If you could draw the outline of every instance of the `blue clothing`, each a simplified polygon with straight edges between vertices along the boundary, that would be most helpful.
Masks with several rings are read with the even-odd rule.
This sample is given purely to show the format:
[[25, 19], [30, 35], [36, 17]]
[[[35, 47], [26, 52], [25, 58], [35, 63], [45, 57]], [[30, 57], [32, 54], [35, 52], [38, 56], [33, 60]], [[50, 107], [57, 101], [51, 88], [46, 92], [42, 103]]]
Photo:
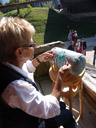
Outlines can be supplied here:
[[74, 49], [74, 44], [73, 46], [72, 44], [68, 46], [68, 50], [76, 51]]
[[96, 54], [94, 52], [93, 64], [95, 66]]
[[[64, 126], [64, 128], [77, 128], [76, 125], [75, 121], [70, 110], [66, 109], [66, 107], [64, 103], [65, 102], [60, 102], [60, 104], [61, 114], [58, 116], [57, 116], [52, 119], [46, 120], [48, 121], [47, 125], [48, 123], [48, 128], [58, 128], [60, 126]], [[56, 125], [57, 123], [57, 126], [54, 126], [54, 124], [52, 124], [53, 119], [55, 122]]]
[[96, 47], [95, 45], [93, 51], [94, 49], [94, 53], [93, 64], [95, 66], [96, 54]]

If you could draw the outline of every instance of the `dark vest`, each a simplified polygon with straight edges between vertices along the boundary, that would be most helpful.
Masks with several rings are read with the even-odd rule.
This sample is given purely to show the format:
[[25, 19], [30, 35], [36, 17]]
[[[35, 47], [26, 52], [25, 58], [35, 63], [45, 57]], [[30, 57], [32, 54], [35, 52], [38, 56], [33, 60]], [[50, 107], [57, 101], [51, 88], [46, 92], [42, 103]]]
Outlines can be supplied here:
[[10, 107], [2, 101], [1, 96], [1, 94], [7, 86], [8, 84], [15, 80], [21, 79], [25, 79], [23, 80], [27, 81], [33, 85], [31, 86], [34, 86], [38, 91], [37, 87], [34, 82], [33, 83], [30, 79], [26, 78], [20, 74], [4, 65], [0, 63], [0, 128], [9, 128], [7, 127], [12, 128], [45, 128], [45, 120], [35, 117], [29, 115], [24, 112], [20, 109], [16, 108], [15, 109]]

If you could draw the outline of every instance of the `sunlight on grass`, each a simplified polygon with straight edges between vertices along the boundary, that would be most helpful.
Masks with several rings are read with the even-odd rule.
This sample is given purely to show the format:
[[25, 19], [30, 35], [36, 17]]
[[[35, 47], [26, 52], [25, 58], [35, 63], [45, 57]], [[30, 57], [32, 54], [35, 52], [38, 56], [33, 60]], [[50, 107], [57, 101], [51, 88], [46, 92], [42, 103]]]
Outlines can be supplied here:
[[[69, 30], [70, 29], [77, 30], [79, 38], [84, 37], [90, 37], [95, 35], [96, 33], [96, 23], [92, 23], [84, 21], [72, 21], [62, 14], [61, 14], [56, 10], [49, 8], [35, 8], [29, 7], [31, 8], [24, 8], [20, 9], [20, 13], [17, 15], [17, 10], [11, 11], [0, 16], [19, 16], [17, 17], [23, 18], [30, 22], [35, 28], [36, 30], [36, 34], [34, 36], [34, 40], [38, 41], [38, 45], [45, 43], [56, 41], [60, 40], [65, 42], [65, 41], [69, 40], [67, 38]], [[92, 18], [95, 19], [96, 19], [96, 17]]]
[[34, 40], [37, 41], [37, 45], [39, 45], [43, 44], [44, 40], [44, 33], [36, 33], [33, 37]]

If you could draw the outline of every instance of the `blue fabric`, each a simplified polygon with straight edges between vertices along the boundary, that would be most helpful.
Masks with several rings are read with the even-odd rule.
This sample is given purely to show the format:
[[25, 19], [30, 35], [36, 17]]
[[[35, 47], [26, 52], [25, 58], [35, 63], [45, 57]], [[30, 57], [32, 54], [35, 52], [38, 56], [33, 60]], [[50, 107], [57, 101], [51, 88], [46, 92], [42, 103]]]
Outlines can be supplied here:
[[60, 126], [64, 126], [64, 128], [77, 128], [75, 121], [70, 110], [66, 109], [66, 107], [64, 103], [62, 102], [60, 102], [61, 115], [60, 113], [60, 115], [53, 118], [49, 119], [45, 121], [46, 127], [47, 128], [58, 128]]
[[95, 64], [96, 54], [94, 53], [93, 65], [95, 66]]
[[69, 50], [57, 47], [55, 47], [51, 49], [54, 53], [54, 58], [49, 62], [56, 65], [55, 66], [59, 68], [63, 66], [67, 61], [72, 66], [70, 70], [70, 73], [74, 75], [78, 75], [81, 74], [85, 67], [86, 63], [86, 59], [84, 55], [76, 52], [74, 51]]

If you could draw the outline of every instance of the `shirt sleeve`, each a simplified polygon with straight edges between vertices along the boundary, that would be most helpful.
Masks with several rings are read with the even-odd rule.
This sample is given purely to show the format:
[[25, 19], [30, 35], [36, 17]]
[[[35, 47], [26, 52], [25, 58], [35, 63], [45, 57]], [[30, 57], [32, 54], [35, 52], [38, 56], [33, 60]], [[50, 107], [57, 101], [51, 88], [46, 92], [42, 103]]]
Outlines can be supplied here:
[[43, 96], [40, 92], [36, 91], [35, 87], [28, 83], [28, 82], [21, 80], [17, 80], [13, 81], [10, 85], [9, 84], [2, 94], [2, 97], [7, 104], [11, 107], [14, 108], [18, 108], [22, 110], [28, 114], [33, 116], [46, 119], [51, 118], [55, 116], [60, 114], [60, 108], [58, 100], [54, 96], [50, 95]]
[[32, 61], [31, 60], [27, 60], [29, 61], [25, 61], [27, 62], [23, 64], [22, 69], [23, 70], [26, 72], [32, 73], [33, 72], [34, 73], [36, 69], [32, 63]]

